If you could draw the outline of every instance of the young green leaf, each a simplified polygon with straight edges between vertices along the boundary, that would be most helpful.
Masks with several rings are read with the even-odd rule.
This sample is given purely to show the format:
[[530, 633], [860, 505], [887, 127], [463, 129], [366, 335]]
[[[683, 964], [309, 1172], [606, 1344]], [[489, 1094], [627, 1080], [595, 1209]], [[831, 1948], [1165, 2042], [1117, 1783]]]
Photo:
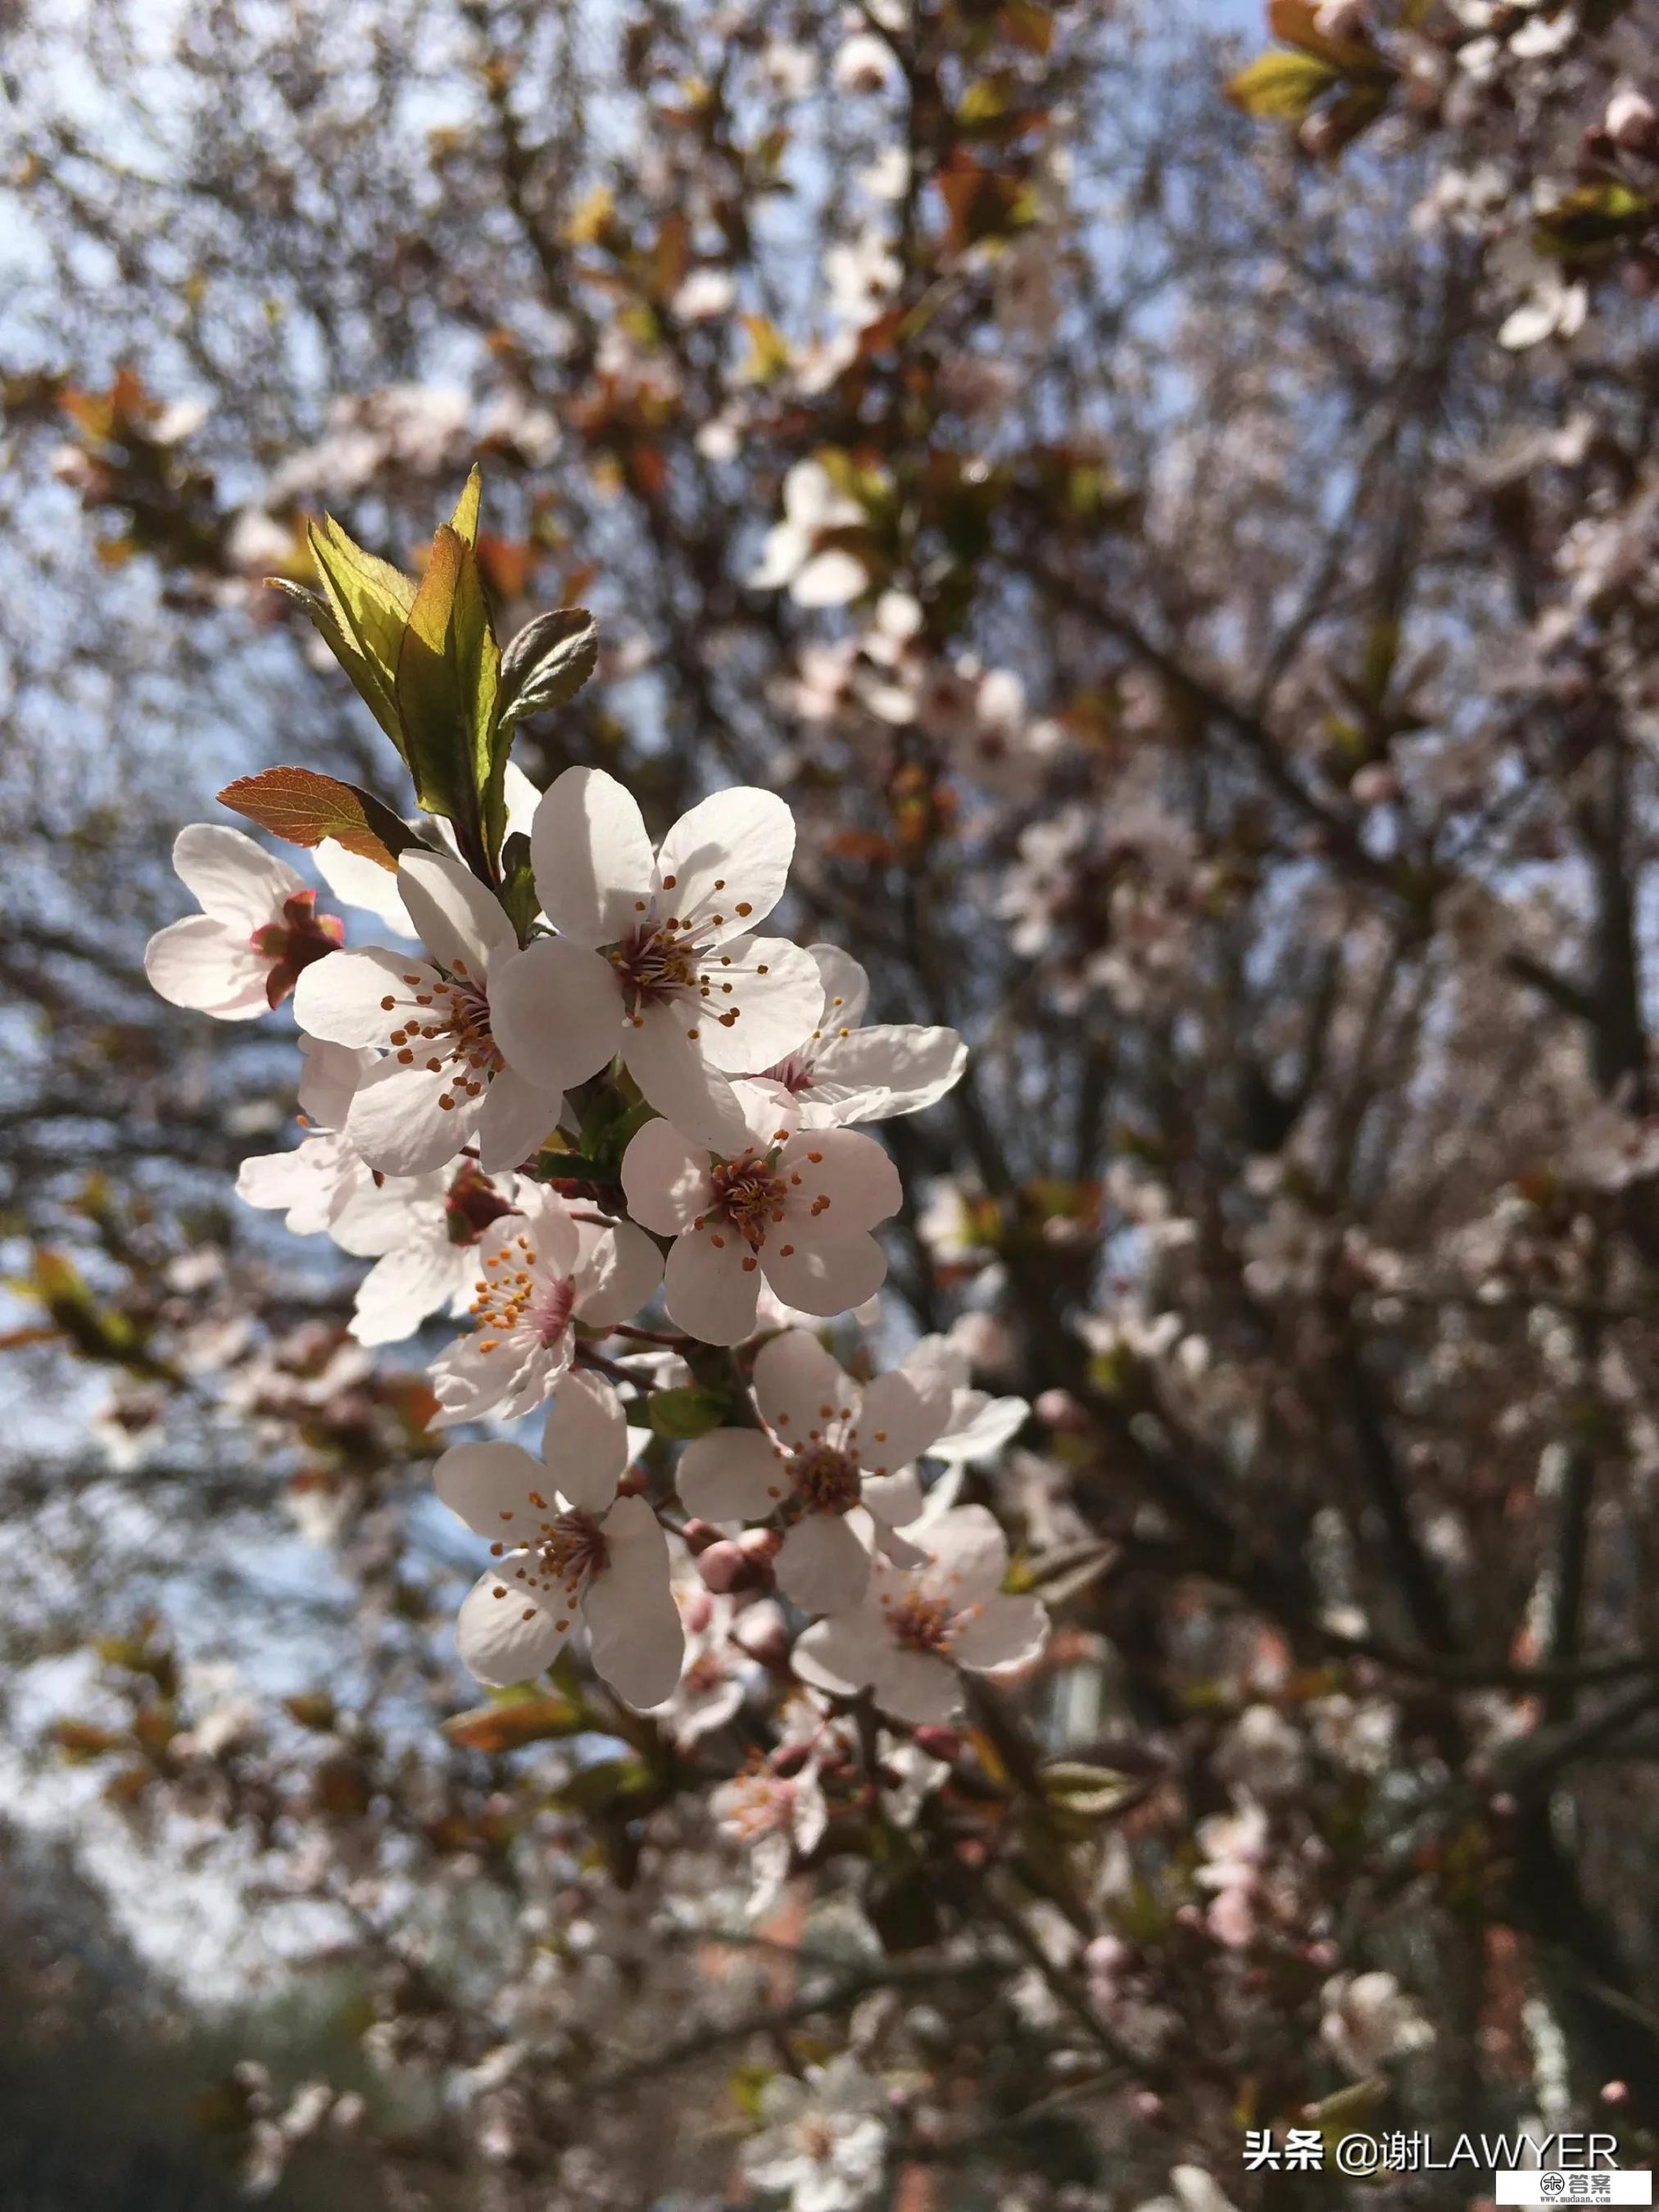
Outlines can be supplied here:
[[598, 647], [597, 628], [592, 614], [579, 607], [545, 611], [533, 617], [511, 641], [501, 657], [500, 717], [502, 730], [515, 720], [568, 702], [589, 678], [596, 664]]
[[420, 805], [462, 825], [463, 849], [472, 841], [487, 847], [491, 860], [499, 848], [499, 828], [488, 832], [483, 795], [488, 783], [500, 661], [472, 548], [451, 525], [437, 532], [430, 560], [408, 617], [398, 662], [396, 691]]
[[1228, 98], [1251, 116], [1298, 121], [1304, 118], [1329, 88], [1339, 81], [1339, 73], [1328, 64], [1307, 52], [1285, 50], [1265, 52], [1229, 80], [1224, 88]]

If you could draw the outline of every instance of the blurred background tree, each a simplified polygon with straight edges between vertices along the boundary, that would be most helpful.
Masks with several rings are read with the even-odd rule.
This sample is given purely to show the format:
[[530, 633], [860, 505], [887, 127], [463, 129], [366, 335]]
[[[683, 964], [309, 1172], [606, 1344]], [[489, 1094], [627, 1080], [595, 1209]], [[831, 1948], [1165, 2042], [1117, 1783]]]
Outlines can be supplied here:
[[[764, 2069], [875, 2050], [901, 2087], [883, 2188], [895, 2204], [1129, 2203], [1317, 2201], [1317, 2177], [1241, 2172], [1237, 2132], [1317, 2109], [1453, 2131], [1542, 2119], [1659, 2126], [1655, 1322], [1659, 1177], [1652, 1094], [1656, 154], [1650, 5], [1338, 0], [1257, 9], [883, 0], [842, 10], [773, 0], [430, 0], [58, 7], [6, 10], [0, 1028], [10, 1419], [1, 1449], [10, 1762], [29, 1805], [130, 1838], [129, 1920], [189, 1869], [234, 1905], [235, 1944], [195, 1999], [320, 1958], [361, 1991], [370, 2094], [331, 2049], [202, 2108], [246, 2175], [325, 2207], [337, 2135], [390, 2205], [717, 2203]], [[1061, 1630], [1029, 1702], [1046, 1750], [1117, 1778], [1080, 1810], [1000, 1761], [991, 1714], [924, 1819], [930, 1879], [820, 1853], [781, 1930], [708, 1949], [665, 1936], [689, 1890], [743, 1896], [743, 1856], [634, 1743], [596, 1747], [555, 1710], [467, 1716], [447, 1624], [465, 1556], [425, 1509], [426, 1383], [351, 1338], [352, 1276], [230, 1203], [233, 1175], [291, 1115], [292, 1053], [265, 1028], [214, 1029], [148, 994], [142, 941], [180, 909], [167, 848], [228, 779], [281, 757], [406, 799], [390, 750], [267, 574], [307, 580], [306, 520], [325, 510], [407, 568], [477, 458], [489, 479], [480, 557], [504, 635], [537, 605], [589, 604], [602, 624], [599, 677], [520, 748], [537, 784], [580, 762], [624, 775], [657, 828], [719, 781], [781, 789], [801, 820], [792, 921], [866, 963], [878, 1018], [955, 1024], [975, 1060], [949, 1101], [886, 1132], [912, 1200], [890, 1247], [897, 1331], [948, 1332], [979, 1382], [1033, 1405], [1018, 1448], [969, 1475], [1039, 1570]], [[99, 2039], [83, 2027], [8, 2065], [12, 2098], [94, 2110], [76, 2203], [216, 2204], [195, 2152], [120, 2126]], [[963, 1865], [1003, 1881], [1001, 1952], [963, 1957], [950, 1888]], [[70, 1958], [93, 1943], [100, 1908], [34, 1859]], [[158, 2111], [205, 2045], [193, 2028], [116, 2101]], [[70, 2201], [22, 2132], [20, 2203]]]

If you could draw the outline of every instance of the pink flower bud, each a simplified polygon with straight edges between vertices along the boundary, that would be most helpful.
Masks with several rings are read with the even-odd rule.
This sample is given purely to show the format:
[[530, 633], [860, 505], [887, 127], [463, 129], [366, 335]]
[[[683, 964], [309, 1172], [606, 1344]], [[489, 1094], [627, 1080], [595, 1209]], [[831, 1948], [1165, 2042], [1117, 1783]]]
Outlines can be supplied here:
[[737, 1544], [726, 1540], [720, 1540], [708, 1547], [697, 1558], [697, 1570], [707, 1589], [719, 1595], [759, 1587], [766, 1577], [766, 1567]]
[[1079, 1401], [1069, 1392], [1054, 1387], [1042, 1392], [1034, 1402], [1034, 1410], [1040, 1420], [1056, 1430], [1075, 1433], [1087, 1428], [1087, 1416]]
[[721, 1540], [719, 1529], [707, 1521], [693, 1518], [688, 1520], [682, 1533], [684, 1540], [694, 1557], [706, 1551], [712, 1546]]
[[769, 1763], [773, 1772], [780, 1778], [791, 1778], [799, 1774], [808, 1762], [810, 1747], [804, 1744], [793, 1744], [781, 1748], [773, 1755]]

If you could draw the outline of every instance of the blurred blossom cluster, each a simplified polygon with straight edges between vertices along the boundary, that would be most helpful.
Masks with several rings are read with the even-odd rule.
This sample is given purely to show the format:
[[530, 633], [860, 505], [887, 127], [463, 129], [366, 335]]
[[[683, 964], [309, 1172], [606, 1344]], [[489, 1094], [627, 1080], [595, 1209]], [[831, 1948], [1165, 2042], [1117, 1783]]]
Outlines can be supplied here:
[[[679, 0], [606, 12], [530, 0], [149, 11], [16, 11], [1, 422], [9, 516], [0, 1190], [14, 1419], [1, 1453], [9, 1736], [24, 1799], [140, 1872], [127, 1917], [165, 1961], [160, 1900], [205, 1883], [243, 1960], [323, 1996], [301, 2048], [246, 2020], [191, 2110], [229, 2184], [283, 2205], [844, 2212], [1255, 2212], [1285, 2180], [1243, 2166], [1242, 2133], [1613, 2128], [1639, 2163], [1659, 2130], [1655, 1874], [1659, 1109], [1654, 1065], [1659, 495], [1650, 375], [1659, 185], [1652, 0], [1273, 0], [1248, 38], [1202, 7], [1035, 0]], [[1400, 2171], [1376, 2179], [1379, 2212], [1428, 2201]], [[38, 1977], [52, 2033], [82, 1981]], [[182, 2054], [173, 2000], [149, 1996], [155, 2042]]]

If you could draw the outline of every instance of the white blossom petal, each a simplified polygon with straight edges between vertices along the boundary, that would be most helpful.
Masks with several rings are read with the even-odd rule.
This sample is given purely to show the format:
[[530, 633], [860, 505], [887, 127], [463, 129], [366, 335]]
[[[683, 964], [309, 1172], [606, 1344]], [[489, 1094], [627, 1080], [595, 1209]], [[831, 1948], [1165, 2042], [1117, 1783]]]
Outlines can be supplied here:
[[870, 1557], [840, 1513], [806, 1515], [788, 1531], [774, 1564], [778, 1583], [787, 1596], [805, 1612], [821, 1613], [840, 1613], [860, 1603], [869, 1583]]
[[343, 904], [370, 914], [389, 929], [412, 940], [419, 934], [400, 894], [397, 873], [358, 854], [352, 853], [334, 838], [324, 838], [313, 853], [318, 870], [331, 893]]
[[624, 1064], [648, 1103], [679, 1128], [709, 1148], [730, 1153], [741, 1151], [748, 1135], [742, 1112], [727, 1077], [714, 1070], [699, 1042], [691, 1041], [687, 1030], [702, 1028], [697, 1004], [670, 1001], [641, 1007], [639, 1020], [624, 1023], [620, 1041]]
[[[848, 1237], [797, 1242], [787, 1255], [776, 1243], [769, 1242], [759, 1255], [767, 1281], [781, 1300], [802, 1312], [828, 1318], [862, 1304], [879, 1288], [887, 1273], [886, 1255], [872, 1237], [858, 1231]], [[668, 1272], [672, 1285], [674, 1267], [671, 1255]], [[738, 1339], [710, 1339], [714, 1341], [734, 1341]]]
[[945, 1095], [960, 1079], [967, 1063], [967, 1048], [954, 1029], [898, 1025], [876, 1025], [843, 1037], [833, 1036], [817, 1053], [809, 1097], [813, 1106], [831, 1106], [839, 1126], [920, 1111]]
[[166, 927], [149, 939], [144, 955], [145, 972], [153, 989], [172, 1005], [228, 1019], [252, 1019], [270, 1011], [265, 981], [271, 965], [218, 921], [204, 915], [188, 917]]
[[808, 1041], [823, 1012], [823, 987], [815, 962], [805, 951], [781, 939], [738, 939], [724, 947], [708, 969], [714, 986], [716, 1008], [728, 988], [738, 1017], [728, 1025], [706, 1018], [697, 1024], [704, 1056], [713, 1066], [737, 1076], [780, 1063]]
[[763, 1520], [774, 1510], [787, 1482], [780, 1452], [759, 1431], [721, 1428], [694, 1439], [686, 1445], [676, 1471], [676, 1488], [688, 1515], [714, 1522]]
[[603, 1524], [610, 1562], [588, 1589], [583, 1607], [594, 1667], [605, 1680], [631, 1706], [645, 1710], [670, 1697], [678, 1680], [684, 1650], [684, 1627], [672, 1593], [667, 1539], [646, 1499], [632, 1496], [619, 1498]]
[[617, 1392], [597, 1376], [574, 1369], [562, 1379], [548, 1412], [543, 1436], [543, 1460], [551, 1484], [573, 1507], [598, 1515], [611, 1505], [629, 1460], [628, 1426], [624, 1410]]
[[[299, 1026], [314, 1038], [359, 1048], [385, 1045], [400, 1006], [413, 1007], [413, 993], [432, 991], [438, 980], [434, 970], [416, 955], [402, 955], [380, 947], [336, 951], [304, 967], [294, 992], [294, 1013]], [[395, 1001], [393, 1010], [383, 1005], [388, 996]]]
[[1042, 1601], [1035, 1596], [1000, 1595], [985, 1602], [980, 1613], [957, 1630], [952, 1640], [952, 1656], [961, 1664], [982, 1671], [1003, 1668], [1030, 1662], [1042, 1651], [1048, 1636], [1048, 1617]]
[[653, 883], [653, 859], [638, 804], [617, 780], [600, 769], [573, 766], [560, 775], [540, 800], [531, 834], [532, 858], [540, 904], [556, 929], [574, 945], [592, 948], [623, 939], [641, 919], [640, 902], [648, 903]]
[[665, 837], [657, 861], [662, 901], [685, 927], [700, 933], [719, 914], [726, 935], [737, 936], [752, 929], [770, 913], [783, 894], [795, 842], [795, 824], [790, 807], [775, 793], [755, 787], [734, 787], [714, 794], [681, 816]]
[[816, 1337], [805, 1330], [791, 1330], [770, 1339], [756, 1358], [752, 1380], [757, 1405], [767, 1423], [792, 1446], [799, 1445], [831, 1419], [858, 1419], [860, 1400], [859, 1389]]
[[295, 871], [243, 833], [222, 824], [190, 824], [179, 831], [173, 849], [173, 869], [207, 915], [245, 936], [277, 919], [285, 902], [307, 888]]
[[514, 1443], [488, 1442], [453, 1446], [438, 1459], [432, 1478], [438, 1498], [476, 1534], [492, 1541], [523, 1540], [533, 1534], [536, 1510], [531, 1504], [531, 1493], [543, 1488], [544, 1468], [530, 1453]]
[[709, 1206], [713, 1197], [707, 1148], [690, 1143], [667, 1119], [648, 1122], [631, 1139], [620, 1166], [621, 1179], [630, 1215], [647, 1229], [665, 1236], [681, 1231]]
[[649, 1302], [662, 1280], [663, 1261], [659, 1250], [647, 1233], [630, 1222], [618, 1221], [602, 1231], [588, 1224], [577, 1224], [582, 1253], [573, 1272], [576, 1291], [576, 1313], [583, 1321], [600, 1328], [629, 1319]]
[[937, 1381], [927, 1392], [900, 1370], [878, 1376], [866, 1389], [860, 1428], [860, 1455], [864, 1465], [872, 1474], [884, 1475], [907, 1466], [931, 1446], [949, 1418], [952, 1395], [947, 1385]]
[[624, 1009], [614, 971], [599, 954], [578, 944], [544, 938], [495, 963], [488, 979], [491, 1031], [501, 1053], [515, 1071], [544, 1088], [567, 1091], [608, 1065], [623, 1041]]
[[517, 951], [517, 934], [501, 904], [460, 860], [433, 852], [408, 852], [399, 860], [397, 886], [423, 944], [439, 965], [482, 985], [494, 958]]
[[443, 1067], [434, 1073], [423, 1066], [406, 1066], [389, 1059], [367, 1073], [354, 1097], [347, 1117], [346, 1135], [368, 1164], [386, 1174], [416, 1175], [437, 1168], [452, 1158], [470, 1133], [472, 1122], [463, 1111], [443, 1109], [439, 1100], [449, 1095], [449, 1075]]
[[562, 1091], [544, 1089], [507, 1067], [489, 1079], [483, 1099], [478, 1103], [476, 1119], [480, 1166], [488, 1174], [516, 1167], [533, 1156], [547, 1139], [556, 1132], [566, 1103]]
[[514, 1555], [509, 1554], [478, 1579], [463, 1604], [457, 1622], [457, 1644], [462, 1661], [477, 1679], [490, 1686], [505, 1687], [534, 1678], [552, 1663], [567, 1640], [568, 1631], [556, 1626], [556, 1618], [540, 1593], [529, 1591], [511, 1579]]
[[357, 1288], [350, 1332], [361, 1343], [372, 1346], [399, 1341], [413, 1334], [428, 1316], [453, 1297], [460, 1279], [455, 1249], [434, 1241], [405, 1244], [380, 1256]]
[[708, 1343], [725, 1346], [742, 1342], [755, 1328], [760, 1277], [757, 1270], [744, 1268], [748, 1249], [740, 1238], [712, 1224], [702, 1231], [690, 1230], [681, 1233], [669, 1252], [665, 1272], [665, 1295], [669, 1315], [678, 1327]]

